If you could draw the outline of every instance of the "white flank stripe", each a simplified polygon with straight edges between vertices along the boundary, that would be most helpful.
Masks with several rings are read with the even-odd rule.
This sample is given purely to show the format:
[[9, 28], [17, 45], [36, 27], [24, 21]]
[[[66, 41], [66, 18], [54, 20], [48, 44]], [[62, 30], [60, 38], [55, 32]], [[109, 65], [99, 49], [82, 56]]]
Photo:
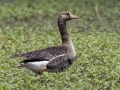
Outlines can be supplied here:
[[59, 55], [55, 57], [52, 58], [51, 60], [52, 60], [58, 57], [65, 56], [65, 54], [60, 54], [62, 55]]

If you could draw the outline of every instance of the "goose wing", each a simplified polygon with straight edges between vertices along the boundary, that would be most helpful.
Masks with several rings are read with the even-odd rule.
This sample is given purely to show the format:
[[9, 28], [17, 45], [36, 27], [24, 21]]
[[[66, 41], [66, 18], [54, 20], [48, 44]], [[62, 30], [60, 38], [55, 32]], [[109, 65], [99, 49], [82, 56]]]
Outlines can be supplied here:
[[23, 60], [27, 62], [31, 61], [29, 62], [36, 61], [43, 61], [47, 60], [48, 61], [52, 60], [57, 57], [63, 55], [61, 54], [66, 54], [67, 52], [67, 51], [66, 47], [62, 46], [58, 46], [60, 47], [52, 47], [40, 50], [31, 52], [24, 53], [20, 54], [15, 54], [17, 55], [12, 56], [12, 58], [20, 57], [24, 57], [28, 59], [27, 60]]

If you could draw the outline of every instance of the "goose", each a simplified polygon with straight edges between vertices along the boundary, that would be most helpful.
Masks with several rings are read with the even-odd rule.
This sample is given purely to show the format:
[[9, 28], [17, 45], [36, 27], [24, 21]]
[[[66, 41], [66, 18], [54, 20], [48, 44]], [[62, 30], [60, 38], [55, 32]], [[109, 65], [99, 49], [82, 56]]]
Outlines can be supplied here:
[[62, 44], [59, 46], [54, 46], [39, 50], [33, 51], [34, 52], [29, 52], [18, 54], [11, 56], [13, 58], [19, 57], [23, 57], [26, 59], [22, 61], [21, 61], [19, 65], [15, 66], [18, 67], [25, 67], [30, 70], [34, 72], [36, 74], [43, 75], [41, 74], [45, 71], [50, 72], [62, 72], [68, 69], [72, 64], [75, 61], [76, 57], [76, 53], [74, 47], [74, 46], [71, 39], [66, 26], [66, 21], [68, 21], [74, 19], [78, 19], [78, 17], [73, 15], [69, 12], [68, 11], [64, 11], [63, 13], [62, 11], [58, 17], [58, 25], [62, 40]]

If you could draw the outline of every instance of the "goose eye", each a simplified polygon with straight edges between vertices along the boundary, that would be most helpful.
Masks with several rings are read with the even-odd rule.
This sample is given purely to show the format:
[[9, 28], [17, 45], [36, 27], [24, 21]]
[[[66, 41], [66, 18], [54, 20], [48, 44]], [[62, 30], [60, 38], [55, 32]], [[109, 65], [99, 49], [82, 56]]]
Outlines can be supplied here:
[[65, 14], [68, 15], [69, 15], [69, 13]]

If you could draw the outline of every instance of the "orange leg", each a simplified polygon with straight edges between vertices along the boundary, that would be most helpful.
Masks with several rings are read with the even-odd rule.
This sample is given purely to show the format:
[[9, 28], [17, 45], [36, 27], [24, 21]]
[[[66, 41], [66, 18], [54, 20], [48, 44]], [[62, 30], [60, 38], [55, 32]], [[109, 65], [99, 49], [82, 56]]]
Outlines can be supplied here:
[[40, 75], [42, 75], [43, 71], [47, 68], [43, 67], [40, 69]]

